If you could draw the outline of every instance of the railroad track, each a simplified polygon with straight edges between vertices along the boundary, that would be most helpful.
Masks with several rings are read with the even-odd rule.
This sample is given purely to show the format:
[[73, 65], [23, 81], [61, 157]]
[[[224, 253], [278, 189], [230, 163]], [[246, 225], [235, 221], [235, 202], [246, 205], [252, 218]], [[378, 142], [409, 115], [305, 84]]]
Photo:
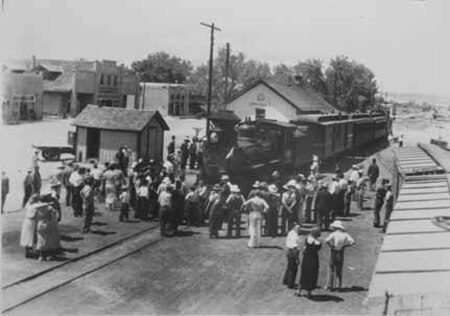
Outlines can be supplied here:
[[136, 253], [162, 240], [157, 229], [159, 224], [145, 230], [122, 239], [101, 249], [56, 266], [37, 274], [12, 283], [7, 285], [2, 288], [2, 313], [10, 313], [19, 307], [48, 293], [56, 290], [79, 279], [106, 267], [118, 261]]

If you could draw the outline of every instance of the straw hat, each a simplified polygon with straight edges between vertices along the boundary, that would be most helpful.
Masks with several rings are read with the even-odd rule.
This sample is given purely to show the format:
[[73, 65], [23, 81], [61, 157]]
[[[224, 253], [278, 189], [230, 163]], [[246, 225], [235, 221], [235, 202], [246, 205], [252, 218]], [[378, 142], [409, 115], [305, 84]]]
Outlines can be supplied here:
[[223, 181], [229, 181], [230, 179], [228, 175], [224, 174], [225, 175], [222, 175], [220, 180]]
[[231, 185], [230, 190], [231, 193], [240, 193], [240, 189], [238, 185]]
[[50, 187], [56, 187], [61, 186], [61, 182], [56, 179], [57, 178], [52, 178], [49, 183]]
[[293, 190], [297, 189], [296, 184], [297, 184], [295, 180], [291, 180], [286, 184], [285, 183], [284, 188], [288, 190], [293, 189], [295, 189]]
[[216, 184], [215, 184], [212, 189], [212, 190], [216, 191], [220, 191], [221, 189], [220, 185]]
[[353, 164], [352, 167], [352, 169], [358, 170], [358, 169], [357, 165]]
[[259, 181], [255, 181], [255, 183], [251, 186], [254, 188], [260, 188], [261, 187], [261, 183]]
[[268, 191], [271, 193], [278, 193], [278, 189], [276, 185], [274, 184], [272, 184], [268, 186]]
[[274, 178], [280, 178], [281, 177], [280, 173], [276, 170], [274, 171], [273, 171], [271, 176]]
[[330, 227], [335, 229], [339, 229], [343, 231], [345, 231], [346, 230], [341, 221], [339, 220], [335, 220], [330, 226]]

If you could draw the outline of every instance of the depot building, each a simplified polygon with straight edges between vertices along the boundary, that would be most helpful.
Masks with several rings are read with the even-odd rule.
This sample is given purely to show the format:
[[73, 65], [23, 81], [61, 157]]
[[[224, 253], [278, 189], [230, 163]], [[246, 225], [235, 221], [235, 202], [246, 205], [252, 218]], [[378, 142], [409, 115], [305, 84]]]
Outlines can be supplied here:
[[225, 110], [233, 111], [241, 120], [249, 119], [253, 120], [262, 119], [271, 119], [283, 122], [288, 122], [293, 119], [298, 115], [305, 114], [333, 113], [338, 111], [335, 108], [305, 85], [298, 78], [296, 82], [289, 83], [282, 83], [271, 80], [266, 80], [260, 79], [242, 91], [224, 105]]

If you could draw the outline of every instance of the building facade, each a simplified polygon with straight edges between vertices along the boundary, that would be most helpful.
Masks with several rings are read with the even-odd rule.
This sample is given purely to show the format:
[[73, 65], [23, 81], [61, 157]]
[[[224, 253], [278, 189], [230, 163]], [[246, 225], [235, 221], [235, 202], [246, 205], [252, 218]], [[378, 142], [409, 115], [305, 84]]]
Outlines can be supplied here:
[[139, 109], [153, 111], [159, 111], [162, 115], [181, 116], [190, 114], [189, 107], [189, 101], [190, 93], [187, 85], [183, 84], [159, 83], [145, 82], [140, 84], [140, 88]]
[[136, 108], [137, 104], [139, 89], [139, 78], [135, 73], [123, 65], [119, 65], [114, 61], [102, 60], [104, 61], [94, 61], [78, 60], [74, 61], [37, 59], [33, 58], [32, 63], [32, 70], [43, 77], [44, 81], [44, 114], [53, 115], [64, 117], [70, 116], [74, 117], [83, 110], [87, 104], [97, 104], [101, 106], [129, 108]]
[[0, 75], [0, 98], [2, 106], [2, 116], [4, 124], [13, 124], [28, 120], [38, 120], [42, 119], [43, 113], [43, 78], [33, 73], [17, 73], [5, 72]]
[[327, 113], [331, 113], [337, 110], [309, 89], [301, 84], [286, 84], [280, 83], [270, 80], [258, 80], [253, 84], [226, 103], [223, 107], [226, 110], [232, 111], [242, 120], [249, 118], [253, 120], [262, 119], [271, 119], [283, 122], [288, 122], [300, 114]]

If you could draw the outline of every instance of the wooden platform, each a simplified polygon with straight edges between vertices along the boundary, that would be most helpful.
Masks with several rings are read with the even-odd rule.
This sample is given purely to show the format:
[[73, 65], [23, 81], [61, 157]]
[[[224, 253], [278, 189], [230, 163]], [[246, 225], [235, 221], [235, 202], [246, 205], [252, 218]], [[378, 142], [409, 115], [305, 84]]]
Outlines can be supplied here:
[[446, 217], [450, 218], [450, 190], [447, 174], [435, 174], [425, 175], [420, 173], [414, 174], [414, 171], [424, 167], [439, 170], [440, 166], [424, 151], [418, 147], [412, 148], [400, 148], [397, 155], [399, 168], [404, 177], [404, 182], [401, 189], [384, 238], [369, 291], [369, 299], [384, 297], [386, 291], [394, 296], [393, 305], [399, 304], [394, 300], [401, 300], [401, 296], [422, 293], [450, 293], [450, 232], [446, 226], [436, 223], [441, 219]]

